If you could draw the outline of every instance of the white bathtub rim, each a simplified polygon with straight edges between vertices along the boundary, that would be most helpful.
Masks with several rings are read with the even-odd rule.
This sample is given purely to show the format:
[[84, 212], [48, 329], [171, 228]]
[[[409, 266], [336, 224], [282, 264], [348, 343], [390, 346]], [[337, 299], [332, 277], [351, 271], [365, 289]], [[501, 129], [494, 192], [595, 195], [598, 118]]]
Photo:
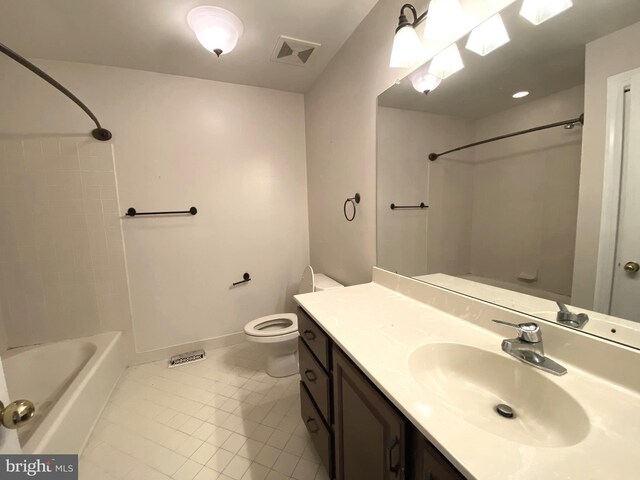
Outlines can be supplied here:
[[[97, 350], [72, 382], [69, 389], [61, 396], [33, 435], [22, 447], [24, 453], [49, 453], [53, 454], [58, 452], [43, 451], [44, 447], [48, 444], [66, 419], [68, 414], [72, 414], [69, 410], [77, 400], [97, 370], [102, 364], [104, 360], [113, 350], [122, 336], [122, 332], [109, 332], [87, 337], [70, 340], [66, 340], [62, 342], [86, 341], [92, 343], [99, 343]], [[82, 442], [86, 444], [86, 439]]]

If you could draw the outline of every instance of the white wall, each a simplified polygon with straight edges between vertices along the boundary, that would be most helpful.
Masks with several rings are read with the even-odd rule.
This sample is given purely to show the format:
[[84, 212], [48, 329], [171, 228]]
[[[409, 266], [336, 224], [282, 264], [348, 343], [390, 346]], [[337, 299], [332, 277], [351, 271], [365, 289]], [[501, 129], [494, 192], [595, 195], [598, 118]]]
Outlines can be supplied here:
[[[35, 62], [86, 102], [112, 132], [121, 212], [132, 206], [140, 210], [172, 210], [197, 206], [200, 212], [194, 217], [122, 219], [130, 284], [134, 330], [137, 351], [146, 351], [240, 332], [246, 322], [260, 316], [292, 309], [291, 295], [295, 293], [302, 270], [309, 260], [303, 97], [299, 94], [109, 67], [40, 60]], [[29, 133], [86, 134], [92, 127], [88, 119], [64, 97], [17, 65], [2, 61], [0, 101], [4, 108], [0, 123], [0, 133]], [[230, 284], [241, 279], [244, 272], [251, 272], [252, 283], [232, 290]]]
[[3, 308], [2, 322], [8, 348], [90, 335], [111, 330], [125, 331], [125, 341], [131, 343], [131, 322], [124, 256], [123, 239], [119, 221], [112, 146], [81, 137], [44, 136], [32, 134], [0, 138], [0, 298]]
[[[466, 273], [470, 271], [469, 259], [471, 236], [472, 165], [460, 161], [473, 159], [472, 151], [450, 155], [437, 162], [427, 161], [429, 152], [446, 150], [452, 145], [464, 144], [473, 141], [475, 123], [466, 119], [391, 108], [379, 107], [377, 121], [377, 197], [378, 201], [377, 224], [377, 266], [411, 276], [433, 272]], [[390, 204], [418, 205], [423, 202], [430, 206], [428, 210], [390, 210]]]
[[597, 40], [587, 45], [586, 54], [585, 113], [584, 141], [583, 143], [576, 248], [573, 281], [572, 304], [589, 309], [593, 308], [600, 228], [606, 133], [607, 81], [608, 77], [640, 67], [640, 22]]
[[[406, 2], [402, 0], [380, 0], [352, 35], [319, 78], [311, 91], [305, 95], [305, 107], [308, 173], [311, 263], [316, 271], [321, 271], [346, 284], [354, 284], [370, 281], [371, 268], [376, 262], [376, 116], [377, 97], [398, 79], [404, 77], [409, 71], [389, 68], [389, 59], [400, 8]], [[515, 0], [462, 0], [465, 10], [478, 22], [489, 17]], [[350, 223], [343, 218], [342, 207], [344, 200], [357, 192], [363, 195], [356, 220]], [[415, 2], [416, 8], [421, 12], [426, 9], [427, 1]]]

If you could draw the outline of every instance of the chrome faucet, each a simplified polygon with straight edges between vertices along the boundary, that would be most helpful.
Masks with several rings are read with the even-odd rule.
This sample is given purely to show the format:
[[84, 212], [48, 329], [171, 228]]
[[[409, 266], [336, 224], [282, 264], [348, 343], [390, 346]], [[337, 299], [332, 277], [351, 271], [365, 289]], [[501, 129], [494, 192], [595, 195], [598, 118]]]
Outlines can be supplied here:
[[542, 333], [538, 324], [531, 322], [516, 324], [498, 320], [493, 320], [493, 322], [513, 328], [517, 329], [518, 333], [518, 337], [513, 339], [506, 339], [502, 341], [502, 350], [510, 355], [523, 362], [541, 370], [560, 376], [566, 374], [567, 369], [545, 356], [542, 339]]
[[560, 309], [557, 314], [556, 318], [557, 322], [577, 329], [582, 329], [586, 324], [589, 320], [589, 316], [584, 313], [579, 313], [577, 314], [570, 311], [565, 304], [560, 302], [556, 302]]

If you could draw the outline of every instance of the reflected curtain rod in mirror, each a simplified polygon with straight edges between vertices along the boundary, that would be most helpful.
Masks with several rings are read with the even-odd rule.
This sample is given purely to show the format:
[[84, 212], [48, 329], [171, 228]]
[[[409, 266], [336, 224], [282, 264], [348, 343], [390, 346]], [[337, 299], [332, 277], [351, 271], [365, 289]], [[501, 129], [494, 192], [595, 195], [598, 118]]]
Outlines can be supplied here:
[[532, 133], [562, 126], [567, 129], [571, 129], [578, 125], [584, 125], [584, 114], [581, 114], [579, 117], [564, 121], [552, 123], [516, 132], [495, 137], [459, 147], [440, 153], [430, 153], [428, 158], [432, 161], [437, 160], [440, 156], [459, 151], [485, 144], [530, 133]]
[[112, 137], [112, 133], [108, 130], [102, 127], [98, 119], [86, 105], [65, 87], [45, 72], [22, 56], [5, 45], [0, 42], [0, 51], [7, 56], [40, 77], [58, 90], [71, 100], [85, 112], [91, 119], [95, 123], [96, 127], [91, 133], [94, 138], [101, 141], [109, 141]]

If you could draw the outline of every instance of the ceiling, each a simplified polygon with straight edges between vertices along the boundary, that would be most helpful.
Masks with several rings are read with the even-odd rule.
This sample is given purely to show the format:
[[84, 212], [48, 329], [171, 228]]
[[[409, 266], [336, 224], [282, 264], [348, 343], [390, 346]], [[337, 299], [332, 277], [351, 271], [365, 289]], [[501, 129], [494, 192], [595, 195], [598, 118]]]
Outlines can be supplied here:
[[[187, 76], [296, 92], [306, 92], [352, 33], [377, 2], [377, 0], [325, 0], [315, 1], [281, 0], [100, 0], [2, 0], [0, 20], [0, 42], [26, 57], [98, 64]], [[187, 12], [198, 5], [216, 5], [234, 12], [244, 22], [244, 34], [233, 52], [218, 59], [201, 46], [186, 23]], [[305, 67], [274, 62], [270, 60], [280, 34], [321, 44]]]
[[[382, 94], [378, 102], [382, 106], [476, 119], [522, 104], [583, 83], [585, 72], [585, 45], [598, 38], [640, 21], [640, 0], [583, 0], [575, 2], [572, 8], [538, 26], [534, 26], [518, 14], [522, 3], [518, 0], [501, 13], [512, 41], [483, 58], [465, 49], [466, 37], [457, 43], [466, 68], [444, 80], [438, 88], [426, 96], [414, 90], [408, 77]], [[512, 98], [512, 93], [526, 89], [532, 93], [528, 97], [518, 100]]]

